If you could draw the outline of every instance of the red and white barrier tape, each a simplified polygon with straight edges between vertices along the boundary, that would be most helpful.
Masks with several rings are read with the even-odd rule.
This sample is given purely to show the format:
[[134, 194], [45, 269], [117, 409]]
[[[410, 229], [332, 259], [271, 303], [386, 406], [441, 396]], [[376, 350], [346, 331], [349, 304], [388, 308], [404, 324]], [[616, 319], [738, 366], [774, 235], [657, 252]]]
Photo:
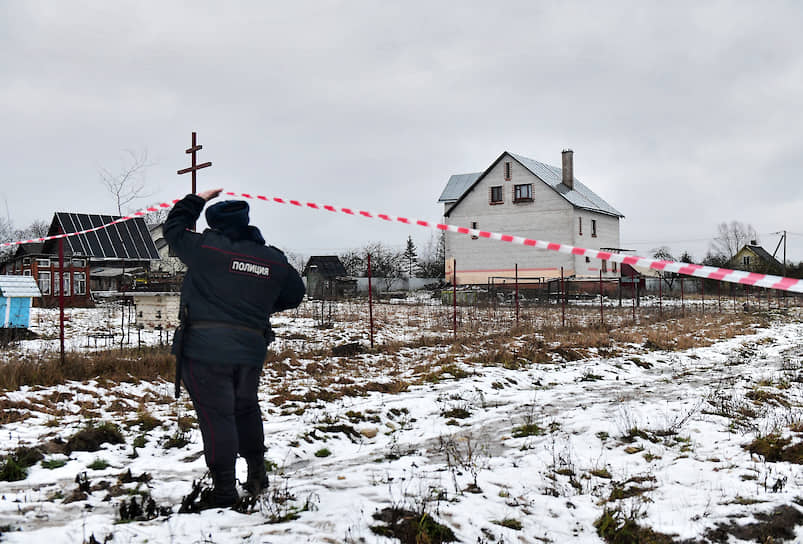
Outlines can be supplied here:
[[299, 207], [378, 219], [390, 222], [397, 222], [409, 225], [416, 225], [437, 230], [469, 235], [569, 254], [610, 261], [662, 271], [753, 286], [803, 293], [803, 280], [771, 275], [704, 266], [695, 264], [659, 260], [582, 248], [569, 245], [474, 229], [379, 213], [307, 202], [244, 193], [224, 192], [225, 195], [285, 204]]
[[[803, 280], [764, 274], [647, 258], [614, 253], [499, 233], [479, 230], [374, 212], [294, 200], [226, 191], [225, 195], [281, 204], [288, 204], [297, 207], [383, 220], [389, 222], [397, 222], [409, 225], [415, 225], [441, 231], [446, 231], [527, 246], [535, 248], [615, 262], [628, 265], [708, 279], [753, 286], [803, 293]], [[170, 203], [162, 203], [98, 227], [78, 232], [34, 239], [0, 244], [0, 247], [4, 247], [67, 237], [96, 231], [121, 222], [171, 207], [179, 200], [175, 200]]]

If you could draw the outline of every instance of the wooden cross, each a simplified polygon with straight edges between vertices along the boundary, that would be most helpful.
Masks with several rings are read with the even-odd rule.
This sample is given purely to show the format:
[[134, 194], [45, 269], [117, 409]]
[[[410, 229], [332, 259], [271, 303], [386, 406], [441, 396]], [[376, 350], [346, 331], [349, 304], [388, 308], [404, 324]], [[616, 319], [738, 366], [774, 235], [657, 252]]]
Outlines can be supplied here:
[[202, 149], [203, 145], [197, 145], [196, 140], [196, 132], [192, 132], [192, 146], [188, 149], [184, 151], [188, 154], [191, 154], [192, 165], [190, 167], [177, 171], [177, 175], [181, 175], [190, 172], [192, 173], [192, 194], [196, 194], [196, 174], [197, 170], [211, 166], [212, 162], [201, 163], [203, 164], [197, 164], [196, 159], [196, 152]]
[[[196, 153], [204, 147], [201, 145], [197, 145], [196, 138], [196, 132], [192, 132], [192, 144], [190, 148], [184, 151], [188, 154], [191, 154], [192, 165], [188, 168], [182, 169], [177, 171], [177, 175], [181, 175], [190, 172], [192, 173], [192, 194], [196, 194], [196, 174], [197, 170], [211, 166], [212, 162], [201, 163], [203, 164], [197, 164]], [[190, 230], [195, 230], [195, 224], [193, 224]]]

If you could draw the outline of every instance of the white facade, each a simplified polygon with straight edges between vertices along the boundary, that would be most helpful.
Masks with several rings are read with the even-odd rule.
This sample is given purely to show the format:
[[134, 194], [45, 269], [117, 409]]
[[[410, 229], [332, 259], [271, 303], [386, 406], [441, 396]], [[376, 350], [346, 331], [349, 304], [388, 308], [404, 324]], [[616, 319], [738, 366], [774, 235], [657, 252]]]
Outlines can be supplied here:
[[[461, 199], [445, 203], [445, 222], [455, 225], [594, 249], [619, 247], [619, 216], [579, 207], [575, 205], [554, 187], [545, 182], [510, 154], [505, 153], [463, 193]], [[446, 278], [451, 281], [452, 259], [456, 260], [458, 284], [477, 284], [511, 282], [517, 264], [519, 278], [536, 278], [547, 279], [561, 276], [561, 266], [566, 277], [598, 277], [603, 266], [599, 260], [586, 261], [585, 257], [566, 254], [454, 233], [446, 233]], [[619, 271], [606, 262], [602, 277], [617, 277]], [[516, 200], [516, 186], [521, 186], [518, 195], [532, 197]], [[561, 191], [568, 192], [573, 189], [562, 187]]]

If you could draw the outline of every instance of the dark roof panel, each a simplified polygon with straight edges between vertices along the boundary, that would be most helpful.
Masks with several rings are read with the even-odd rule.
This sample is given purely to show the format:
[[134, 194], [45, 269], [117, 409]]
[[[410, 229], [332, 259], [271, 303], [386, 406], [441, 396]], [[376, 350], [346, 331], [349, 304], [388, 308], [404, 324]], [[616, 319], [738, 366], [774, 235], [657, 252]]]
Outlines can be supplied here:
[[[78, 253], [96, 258], [141, 260], [158, 259], [158, 252], [150, 236], [143, 218], [137, 217], [93, 232], [72, 236], [65, 238], [65, 250], [74, 254]], [[120, 217], [96, 214], [84, 214], [61, 212], [56, 212], [49, 235], [58, 234], [59, 229], [66, 233], [74, 233], [108, 224]], [[56, 241], [49, 241], [43, 249], [52, 253]]]

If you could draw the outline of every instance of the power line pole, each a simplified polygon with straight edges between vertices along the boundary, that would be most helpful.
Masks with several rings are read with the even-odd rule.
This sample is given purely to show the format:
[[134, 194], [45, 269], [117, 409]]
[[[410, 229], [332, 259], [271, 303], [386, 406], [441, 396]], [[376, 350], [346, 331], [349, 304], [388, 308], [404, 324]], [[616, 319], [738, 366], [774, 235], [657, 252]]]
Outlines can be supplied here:
[[772, 234], [781, 234], [781, 239], [780, 239], [772, 256], [774, 258], [776, 254], [782, 243], [783, 243], [783, 263], [782, 261], [783, 276], [786, 276], [787, 269], [786, 268], [786, 249], [787, 231], [785, 230], [783, 231], [776, 232]]

